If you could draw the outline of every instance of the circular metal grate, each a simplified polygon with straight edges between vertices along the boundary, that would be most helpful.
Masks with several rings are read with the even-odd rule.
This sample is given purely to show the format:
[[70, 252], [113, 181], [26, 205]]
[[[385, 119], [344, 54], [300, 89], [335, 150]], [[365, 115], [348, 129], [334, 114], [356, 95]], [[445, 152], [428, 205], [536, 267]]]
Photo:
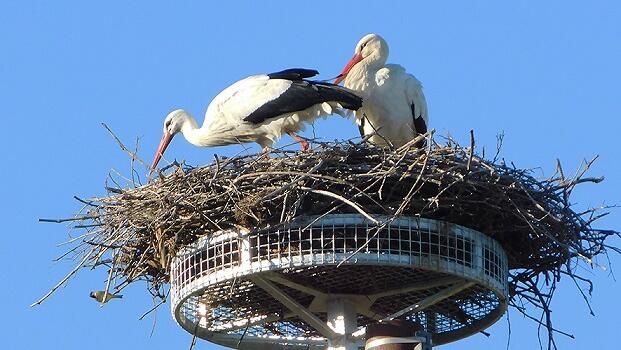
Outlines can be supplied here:
[[201, 239], [178, 254], [171, 265], [172, 312], [177, 322], [190, 333], [219, 344], [244, 348], [280, 348], [325, 348], [327, 343], [325, 325], [328, 320], [328, 304], [335, 299], [344, 300], [355, 307], [357, 333], [362, 341], [365, 325], [378, 320], [403, 317], [419, 322], [432, 334], [434, 345], [456, 340], [480, 331], [495, 322], [506, 310], [508, 265], [506, 254], [497, 242], [477, 231], [449, 223], [429, 219], [402, 217], [390, 221], [388, 217], [374, 216], [373, 221], [361, 215], [349, 214], [336, 214], [317, 217], [301, 217], [283, 226], [250, 232], [232, 231], [218, 232]]

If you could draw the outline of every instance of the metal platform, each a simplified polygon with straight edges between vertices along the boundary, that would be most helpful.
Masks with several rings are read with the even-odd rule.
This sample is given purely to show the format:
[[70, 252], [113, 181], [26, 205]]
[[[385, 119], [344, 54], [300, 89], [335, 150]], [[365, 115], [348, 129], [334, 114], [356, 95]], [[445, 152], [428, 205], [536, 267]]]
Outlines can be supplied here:
[[324, 349], [329, 346], [353, 349], [364, 345], [364, 327], [369, 323], [396, 318], [405, 318], [420, 323], [432, 336], [434, 345], [451, 342], [483, 330], [496, 321], [506, 311], [508, 290], [507, 280], [508, 270], [506, 254], [497, 242], [477, 231], [441, 221], [404, 217], [389, 221], [389, 217], [375, 216], [371, 218], [354, 214], [336, 214], [317, 217], [303, 217], [280, 227], [250, 232], [233, 231], [219, 232], [205, 237], [179, 253], [171, 265], [171, 292], [173, 317], [184, 329], [196, 336], [222, 345], [247, 349]]

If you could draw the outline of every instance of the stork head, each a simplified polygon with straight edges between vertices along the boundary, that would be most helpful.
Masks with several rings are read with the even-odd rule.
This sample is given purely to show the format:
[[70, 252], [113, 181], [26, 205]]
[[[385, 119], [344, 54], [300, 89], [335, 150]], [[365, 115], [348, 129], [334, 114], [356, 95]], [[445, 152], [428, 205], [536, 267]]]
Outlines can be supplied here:
[[163, 135], [160, 142], [154, 157], [150, 170], [153, 171], [159, 162], [163, 154], [175, 135], [182, 130], [183, 127], [186, 123], [191, 117], [187, 112], [181, 109], [172, 111], [168, 114], [164, 121], [163, 131]]
[[366, 35], [357, 43], [353, 57], [346, 65], [335, 81], [334, 83], [338, 84], [345, 79], [350, 70], [359, 63], [369, 66], [379, 65], [380, 66], [384, 65], [387, 59], [389, 51], [387, 42], [379, 35], [371, 33]]

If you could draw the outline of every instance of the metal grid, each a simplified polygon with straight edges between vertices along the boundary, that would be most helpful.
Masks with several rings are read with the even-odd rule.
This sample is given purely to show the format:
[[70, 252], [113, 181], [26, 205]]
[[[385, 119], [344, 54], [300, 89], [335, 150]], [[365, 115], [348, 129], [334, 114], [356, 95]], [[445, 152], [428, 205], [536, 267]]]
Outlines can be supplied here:
[[[379, 224], [355, 214], [338, 214], [319, 217], [303, 217], [281, 227], [245, 233], [230, 231], [216, 233], [202, 239], [178, 254], [171, 266], [172, 310], [176, 320], [187, 330], [209, 340], [229, 345], [242, 334], [248, 343], [296, 344], [324, 347], [325, 342], [320, 333], [251, 281], [255, 274], [275, 277], [279, 288], [322, 320], [326, 320], [325, 310], [317, 309], [313, 301], [324, 295], [373, 296], [373, 301], [365, 310], [359, 310], [358, 323], [359, 327], [405, 309], [460, 281], [473, 282], [467, 288], [414, 312], [408, 312], [403, 315], [421, 323], [432, 333], [436, 344], [452, 341], [481, 330], [501, 316], [506, 307], [508, 266], [505, 253], [497, 242], [476, 231], [448, 223], [427, 219], [403, 217], [390, 221], [388, 217], [374, 216]], [[402, 286], [422, 286], [403, 290]]]

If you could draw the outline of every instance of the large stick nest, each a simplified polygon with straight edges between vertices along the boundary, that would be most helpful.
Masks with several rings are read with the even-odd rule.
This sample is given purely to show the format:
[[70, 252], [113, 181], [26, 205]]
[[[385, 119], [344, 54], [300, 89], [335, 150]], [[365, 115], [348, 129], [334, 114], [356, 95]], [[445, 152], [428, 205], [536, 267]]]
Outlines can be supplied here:
[[109, 266], [108, 288], [114, 293], [137, 280], [147, 280], [152, 294], [164, 298], [169, 276], [169, 263], [179, 249], [212, 232], [240, 226], [249, 229], [278, 225], [300, 215], [318, 215], [328, 213], [351, 213], [417, 216], [447, 221], [480, 231], [501, 243], [509, 258], [511, 304], [525, 313], [525, 305], [530, 304], [544, 311], [543, 325], [552, 333], [548, 306], [558, 280], [564, 274], [589, 284], [588, 280], [576, 275], [575, 260], [590, 263], [595, 256], [606, 252], [606, 238], [618, 232], [593, 228], [593, 222], [604, 214], [593, 208], [576, 213], [571, 206], [570, 196], [576, 185], [587, 182], [599, 183], [602, 179], [583, 177], [591, 162], [586, 162], [573, 178], [565, 177], [559, 163], [554, 176], [543, 180], [534, 178], [532, 171], [508, 165], [496, 155], [490, 161], [474, 152], [474, 139], [469, 147], [463, 147], [450, 140], [440, 145], [429, 137], [424, 148], [416, 148], [416, 140], [396, 150], [377, 148], [364, 143], [321, 144], [316, 150], [308, 152], [276, 151], [271, 153], [217, 159], [204, 167], [173, 166], [146, 185], [127, 189], [108, 187], [109, 196], [86, 201], [85, 212], [77, 218], [85, 232], [71, 252], [80, 256], [80, 266]]

